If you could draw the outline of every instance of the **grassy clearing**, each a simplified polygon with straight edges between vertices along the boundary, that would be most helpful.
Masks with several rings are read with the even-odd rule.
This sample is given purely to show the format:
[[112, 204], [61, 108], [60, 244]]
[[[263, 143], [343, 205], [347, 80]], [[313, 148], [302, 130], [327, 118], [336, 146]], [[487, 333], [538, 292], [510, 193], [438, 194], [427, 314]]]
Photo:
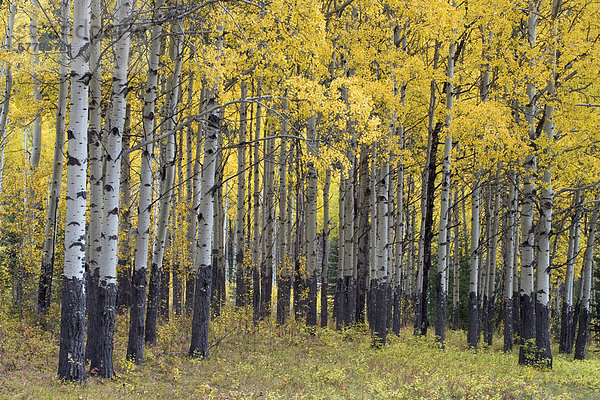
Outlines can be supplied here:
[[225, 314], [216, 320], [211, 333], [213, 343], [220, 342], [212, 348], [211, 360], [192, 360], [186, 356], [190, 329], [188, 319], [175, 319], [160, 327], [158, 346], [147, 349], [145, 365], [137, 367], [124, 359], [128, 321], [126, 317], [118, 317], [115, 347], [115, 365], [119, 377], [108, 382], [91, 376], [84, 386], [60, 383], [56, 376], [58, 353], [58, 312], [47, 332], [34, 325], [5, 319], [0, 324], [4, 333], [0, 345], [0, 398], [116, 399], [120, 398], [279, 399], [353, 399], [459, 399], [495, 399], [600, 398], [600, 361], [593, 352], [590, 360], [574, 362], [571, 357], [556, 356], [553, 371], [518, 366], [515, 354], [502, 354], [500, 337], [491, 348], [476, 352], [466, 349], [466, 338], [463, 332], [449, 332], [446, 351], [439, 349], [432, 338], [415, 338], [408, 327], [399, 337], [389, 336], [389, 345], [382, 349], [373, 349], [367, 330], [358, 328], [339, 333], [328, 329], [318, 331], [312, 336], [304, 327], [293, 324], [280, 328], [266, 321], [255, 328], [246, 314], [226, 308]]

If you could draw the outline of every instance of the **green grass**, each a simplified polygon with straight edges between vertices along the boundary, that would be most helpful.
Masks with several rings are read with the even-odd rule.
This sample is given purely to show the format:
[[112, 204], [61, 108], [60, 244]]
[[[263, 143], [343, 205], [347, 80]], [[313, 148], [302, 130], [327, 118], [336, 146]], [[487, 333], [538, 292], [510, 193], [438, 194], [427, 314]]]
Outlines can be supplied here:
[[109, 381], [90, 376], [84, 386], [61, 383], [56, 376], [58, 349], [57, 312], [47, 331], [31, 324], [4, 319], [0, 324], [4, 333], [0, 343], [0, 398], [108, 399], [129, 398], [171, 399], [180, 398], [219, 399], [419, 399], [495, 399], [600, 398], [600, 362], [592, 351], [590, 360], [581, 361], [555, 354], [553, 370], [547, 370], [518, 366], [516, 354], [504, 354], [501, 350], [501, 338], [496, 338], [495, 346], [475, 352], [466, 348], [466, 338], [464, 332], [449, 332], [446, 349], [441, 351], [431, 337], [414, 338], [411, 327], [403, 330], [398, 338], [390, 334], [388, 345], [382, 349], [372, 347], [368, 332], [360, 327], [342, 332], [320, 329], [312, 336], [304, 327], [294, 324], [279, 328], [266, 321], [255, 327], [245, 313], [229, 309], [212, 324], [211, 343], [220, 342], [212, 348], [210, 360], [193, 360], [186, 356], [191, 322], [187, 319], [174, 319], [160, 327], [158, 346], [146, 349], [146, 363], [138, 367], [125, 360], [127, 317], [118, 317], [115, 347], [115, 366], [119, 376]]

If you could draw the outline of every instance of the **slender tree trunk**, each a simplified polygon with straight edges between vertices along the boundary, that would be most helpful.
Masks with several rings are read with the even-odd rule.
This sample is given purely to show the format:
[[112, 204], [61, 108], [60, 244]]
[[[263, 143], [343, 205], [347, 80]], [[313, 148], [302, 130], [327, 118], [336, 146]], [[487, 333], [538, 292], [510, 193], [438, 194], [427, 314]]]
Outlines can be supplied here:
[[368, 286], [369, 266], [369, 243], [370, 231], [369, 218], [371, 194], [369, 171], [369, 153], [367, 145], [362, 145], [360, 151], [358, 171], [357, 210], [358, 228], [356, 232], [358, 245], [357, 262], [357, 275], [356, 318], [356, 322], [360, 323], [364, 323], [365, 306]]
[[317, 249], [317, 243], [318, 239], [317, 230], [317, 171], [313, 159], [317, 157], [316, 126], [316, 116], [313, 115], [308, 118], [307, 139], [308, 153], [311, 158], [307, 162], [308, 179], [306, 213], [306, 239], [307, 263], [307, 283], [308, 294], [307, 315], [306, 324], [312, 327], [316, 327], [317, 323], [317, 272], [316, 267], [318, 262]]
[[[214, 204], [213, 208], [214, 216], [214, 220], [213, 224], [214, 228], [212, 248], [212, 280], [211, 311], [213, 316], [217, 316], [221, 314], [221, 306], [225, 300], [224, 282], [225, 280], [225, 266], [223, 254], [224, 230], [223, 187], [222, 189], [224, 167], [223, 165], [222, 152], [217, 152], [215, 157], [214, 198]], [[217, 148], [221, 147], [221, 136], [217, 137]], [[221, 116], [218, 117], [222, 120]]]
[[[195, 296], [190, 350], [188, 355], [195, 357], [209, 358], [209, 348], [208, 339], [210, 316], [210, 308], [212, 273], [211, 260], [212, 240], [211, 236], [214, 228], [214, 191], [217, 145], [221, 119], [217, 108], [208, 118], [204, 148], [204, 154], [201, 184], [201, 197], [198, 215], [198, 221], [199, 227], [197, 245], [197, 264], [195, 272]], [[208, 105], [212, 108], [216, 106], [216, 101], [214, 97], [209, 99]]]
[[[185, 262], [185, 311], [187, 315], [193, 308], [193, 286], [194, 278], [192, 272], [194, 261], [196, 234], [196, 212], [195, 208], [197, 199], [195, 182], [196, 183], [199, 164], [199, 150], [194, 155], [194, 144], [195, 134], [190, 124], [186, 130], [186, 203], [188, 206], [186, 215], [187, 229], [186, 238], [187, 242]], [[190, 70], [188, 85], [188, 95], [187, 99], [188, 107], [191, 109], [194, 90], [194, 72]], [[203, 100], [201, 95], [200, 104], [200, 113], [204, 109]], [[198, 149], [199, 144], [196, 140], [195, 148]]]
[[272, 292], [274, 241], [275, 183], [274, 156], [275, 148], [274, 137], [269, 137], [266, 141], [264, 176], [264, 199], [262, 216], [263, 218], [264, 240], [262, 240], [263, 254], [261, 265], [261, 308], [260, 313], [263, 318], [270, 316], [271, 312]]
[[[84, 350], [85, 320], [85, 289], [84, 285], [85, 265], [86, 186], [87, 170], [87, 128], [88, 106], [88, 81], [85, 77], [89, 72], [89, 52], [90, 44], [88, 35], [73, 34], [71, 41], [71, 49], [74, 56], [71, 63], [71, 95], [68, 137], [69, 143], [66, 156], [68, 164], [66, 198], [65, 245], [59, 355], [58, 376], [62, 379], [80, 382], [85, 381], [85, 354]], [[73, 17], [74, 32], [88, 32], [90, 16], [90, 0], [76, 0], [74, 4]]]
[[239, 141], [240, 145], [238, 149], [237, 190], [237, 205], [236, 228], [236, 306], [241, 307], [247, 304], [246, 292], [247, 294], [246, 283], [247, 280], [244, 261], [246, 245], [245, 244], [245, 227], [244, 223], [246, 215], [245, 204], [246, 177], [245, 173], [246, 163], [246, 149], [245, 145], [247, 129], [247, 104], [244, 100], [247, 96], [247, 83], [243, 80], [240, 84], [241, 97], [240, 110]]
[[[261, 141], [260, 143], [262, 120], [262, 107], [260, 103], [256, 103], [255, 134], [254, 138], [256, 141], [252, 147], [254, 156], [253, 157], [252, 172], [254, 180], [253, 185], [252, 203], [253, 207], [252, 215], [251, 244], [251, 270], [253, 286], [252, 297], [253, 295], [253, 319], [255, 323], [262, 318], [261, 312], [260, 271], [260, 261], [261, 257], [260, 250], [261, 231], [260, 226], [260, 191], [260, 163]], [[262, 91], [261, 80], [257, 81], [257, 97], [262, 96]]]
[[[522, 241], [521, 246], [521, 283], [520, 294], [521, 312], [520, 331], [521, 343], [519, 357], [519, 364], [528, 364], [534, 362], [531, 352], [532, 341], [535, 337], [535, 314], [533, 276], [534, 262], [534, 228], [533, 219], [535, 188], [530, 173], [528, 171], [524, 178], [522, 193], [521, 222]], [[534, 167], [535, 159], [528, 155], [526, 163], [526, 167], [530, 172]]]
[[[30, 39], [32, 54], [32, 67], [33, 69], [32, 78], [34, 82], [33, 95], [34, 101], [37, 108], [42, 98], [42, 94], [40, 88], [40, 81], [37, 71], [39, 60], [38, 21], [37, 23], [39, 5], [38, 0], [31, 0], [30, 19]], [[37, 168], [40, 160], [42, 140], [42, 118], [39, 110], [34, 117], [32, 133], [32, 148], [30, 160], [31, 168], [34, 172]]]
[[469, 295], [468, 302], [468, 327], [467, 340], [469, 347], [477, 349], [479, 338], [478, 286], [479, 266], [480, 251], [479, 247], [480, 233], [480, 225], [481, 211], [479, 174], [476, 174], [473, 181], [472, 202], [471, 234], [470, 261]]
[[582, 272], [582, 278], [583, 294], [579, 316], [579, 324], [575, 346], [574, 357], [576, 359], [583, 360], [585, 355], [585, 347], [588, 341], [590, 317], [590, 302], [592, 286], [594, 255], [594, 248], [596, 235], [599, 207], [595, 206], [589, 221], [589, 230], [586, 248], [584, 255], [584, 260]]
[[513, 297], [514, 269], [516, 268], [514, 255], [515, 249], [515, 232], [516, 214], [518, 213], [516, 175], [511, 170], [508, 174], [509, 187], [508, 206], [506, 224], [503, 228], [505, 232], [504, 276], [504, 352], [512, 351], [513, 337], [513, 312], [519, 311], [513, 308]]
[[[369, 325], [375, 328], [377, 323], [377, 318], [376, 313], [378, 305], [377, 304], [377, 288], [378, 264], [379, 258], [377, 252], [377, 235], [376, 231], [377, 217], [377, 207], [376, 186], [377, 174], [375, 161], [371, 161], [370, 166], [371, 178], [369, 182], [370, 190], [370, 203], [369, 201], [371, 219], [370, 223], [369, 250], [369, 262], [370, 266], [369, 283], [369, 288], [367, 300], [367, 317]], [[375, 154], [373, 154], [373, 160], [375, 160]]]
[[[5, 156], [5, 151], [7, 143], [7, 135], [6, 130], [13, 84], [12, 69], [10, 64], [8, 64], [4, 72], [5, 78], [5, 87], [1, 105], [0, 116], [0, 193], [2, 193], [2, 187]], [[15, 17], [17, 9], [17, 0], [11, 0], [9, 8], [8, 18], [6, 28], [6, 36], [4, 41], [3, 50], [7, 52], [12, 51], [13, 34], [14, 28]]]
[[130, 145], [130, 107], [128, 103], [126, 111], [126, 115], [123, 133], [123, 151], [120, 175], [120, 195], [122, 204], [121, 209], [121, 216], [119, 222], [119, 231], [126, 239], [119, 242], [117, 276], [117, 308], [119, 313], [122, 313], [131, 306], [131, 281], [132, 277], [131, 266], [132, 232], [131, 213], [131, 204], [130, 175], [131, 166], [129, 153]]
[[381, 346], [386, 344], [387, 335], [386, 312], [386, 295], [389, 283], [388, 280], [388, 218], [388, 172], [389, 165], [385, 160], [383, 166], [377, 167], [376, 194], [376, 235], [377, 263], [377, 270], [375, 294], [374, 325], [372, 329], [375, 343], [376, 346]]
[[[513, 328], [514, 338], [517, 339], [521, 337], [520, 322], [520, 281], [519, 277], [520, 243], [520, 224], [519, 201], [518, 193], [515, 193], [516, 199], [516, 207], [514, 214], [513, 237], [514, 235], [513, 263], [514, 267], [513, 272], [513, 294], [512, 299], [513, 307]], [[520, 181], [518, 173], [515, 177], [514, 186], [514, 190], [517, 191], [520, 187]]]
[[[427, 153], [422, 182], [421, 217], [421, 225], [419, 241], [418, 266], [416, 281], [417, 288], [415, 300], [415, 322], [414, 331], [415, 335], [426, 335], [429, 324], [428, 317], [428, 284], [429, 272], [431, 264], [431, 243], [433, 236], [432, 228], [433, 220], [433, 205], [436, 169], [436, 159], [439, 129], [441, 128], [441, 123], [434, 125], [434, 117], [436, 105], [436, 82], [433, 78], [430, 84], [430, 101], [428, 115], [428, 136]], [[437, 69], [439, 54], [440, 42], [436, 41], [433, 63], [433, 70]]]
[[[161, 193], [160, 197], [158, 222], [156, 239], [152, 256], [151, 269], [145, 330], [145, 341], [150, 344], [156, 344], [156, 326], [160, 295], [160, 280], [169, 219], [175, 171], [175, 136], [172, 132], [167, 138], [165, 164], [161, 173]], [[172, 131], [175, 125], [175, 117], [177, 110], [179, 95], [182, 58], [182, 40], [179, 23], [174, 23], [173, 28], [174, 34], [172, 38], [170, 53], [174, 61], [174, 69], [168, 85], [168, 103], [166, 107], [165, 128], [167, 132]]]
[[[287, 253], [288, 244], [287, 239], [291, 227], [291, 223], [288, 219], [288, 208], [291, 208], [291, 202], [287, 204], [287, 188], [286, 184], [287, 172], [287, 140], [285, 136], [287, 135], [287, 120], [283, 119], [281, 122], [281, 135], [279, 159], [279, 201], [277, 236], [277, 309], [277, 324], [284, 325], [289, 315], [289, 302], [291, 291], [291, 275], [290, 260]], [[287, 112], [287, 104], [284, 100], [282, 112]]]
[[330, 248], [329, 237], [330, 232], [329, 209], [329, 193], [331, 182], [331, 171], [328, 167], [325, 172], [325, 181], [323, 189], [323, 226], [322, 234], [323, 256], [321, 266], [321, 327], [327, 327], [328, 323], [328, 278], [329, 280], [328, 272]]
[[573, 329], [573, 324], [577, 322], [573, 320], [573, 300], [574, 268], [579, 248], [581, 209], [582, 196], [581, 189], [575, 191], [573, 202], [574, 211], [571, 220], [571, 226], [569, 232], [569, 237], [566, 266], [564, 289], [564, 294], [561, 319], [561, 328], [559, 350], [560, 353], [570, 354], [573, 350], [573, 337], [571, 333]]
[[[136, 364], [142, 363], [144, 358], [144, 333], [146, 305], [147, 270], [149, 232], [152, 208], [152, 163], [153, 145], [150, 140], [153, 136], [155, 129], [155, 112], [158, 87], [158, 70], [161, 47], [162, 26], [159, 24], [152, 26], [148, 70], [143, 111], [143, 135], [142, 140], [146, 143], [141, 150], [140, 173], [140, 182], [137, 223], [135, 245], [134, 268], [132, 279], [132, 295], [127, 353], [127, 358], [134, 360]], [[158, 0], [155, 5], [155, 17], [162, 4], [162, 0]]]
[[[126, 99], [128, 83], [127, 72], [130, 43], [130, 34], [126, 26], [118, 29], [119, 37], [116, 45], [112, 92], [111, 129], [108, 134], [106, 150], [106, 168], [104, 180], [103, 211], [103, 227], [102, 252], [99, 273], [99, 278], [97, 312], [99, 335], [97, 351], [92, 353], [91, 368], [97, 368], [99, 376], [105, 378], [110, 378], [115, 374], [113, 366], [113, 338], [115, 327], [115, 311], [117, 292], [117, 259], [119, 224], [119, 181], [121, 169], [122, 153], [122, 141], [126, 116]], [[129, 0], [119, 0], [116, 5], [117, 20], [118, 24], [125, 23], [130, 16], [133, 7]]]
[[484, 339], [488, 346], [492, 345], [493, 341], [495, 306], [496, 302], [495, 293], [495, 283], [496, 279], [498, 239], [499, 225], [500, 197], [499, 193], [500, 189], [500, 181], [501, 165], [498, 166], [494, 183], [490, 185], [490, 202], [489, 235], [488, 244], [489, 248], [488, 257], [488, 272], [486, 294], [487, 292], [487, 307], [484, 333], [486, 337]]
[[450, 133], [454, 100], [454, 86], [453, 82], [454, 76], [454, 59], [456, 47], [456, 43], [451, 43], [450, 46], [447, 67], [446, 100], [446, 107], [447, 113], [445, 122], [446, 132], [442, 170], [441, 206], [440, 211], [438, 250], [437, 293], [436, 322], [435, 329], [437, 338], [443, 349], [446, 333], [448, 289], [446, 285], [447, 265], [447, 259], [449, 255], [448, 224], [449, 217], [450, 189], [450, 174], [451, 162], [450, 158], [452, 149], [452, 137]]
[[348, 176], [345, 180], [344, 211], [344, 251], [343, 255], [344, 263], [344, 296], [343, 320], [345, 326], [351, 326], [355, 324], [356, 312], [356, 279], [357, 273], [354, 261], [354, 187], [355, 162], [353, 163]]
[[[403, 262], [404, 252], [404, 196], [404, 166], [401, 159], [397, 166], [396, 193], [395, 215], [394, 256], [395, 278], [393, 296], [394, 309], [392, 329], [395, 335], [399, 335], [400, 330], [402, 323], [402, 302], [403, 290], [402, 292], [404, 266]], [[404, 146], [404, 128], [402, 123], [399, 129], [399, 133], [402, 149]], [[402, 96], [404, 95], [404, 90]]]
[[[535, 362], [535, 347], [533, 341], [536, 337], [536, 319], [533, 275], [535, 262], [534, 257], [534, 219], [535, 185], [533, 181], [536, 168], [536, 158], [532, 155], [528, 155], [525, 160], [525, 173], [522, 192], [521, 229], [522, 233], [521, 256], [521, 286], [520, 290], [521, 306], [521, 343], [519, 355], [519, 364], [530, 364]], [[535, 98], [536, 94], [534, 84], [530, 81], [527, 85], [527, 93], [530, 103], [526, 106], [525, 115], [529, 131], [529, 138], [533, 140], [536, 136], [535, 118], [536, 110]], [[531, 48], [535, 48], [537, 23], [538, 19], [537, 0], [530, 0], [527, 27], [527, 37]]]
[[91, 43], [90, 63], [93, 67], [90, 83], [89, 121], [88, 130], [89, 144], [88, 148], [89, 156], [89, 226], [87, 234], [88, 245], [86, 250], [87, 270], [86, 279], [87, 315], [87, 326], [86, 359], [98, 359], [96, 352], [98, 348], [97, 344], [99, 327], [98, 308], [98, 295], [102, 242], [103, 188], [103, 165], [102, 120], [101, 65], [100, 61], [101, 53], [101, 41], [99, 34], [102, 21], [100, 0], [92, 0], [90, 25]]
[[[44, 240], [44, 244], [41, 267], [41, 272], [38, 293], [38, 312], [43, 318], [47, 315], [51, 302], [52, 277], [54, 269], [58, 207], [61, 193], [62, 179], [62, 173], [64, 161], [63, 151], [65, 139], [66, 125], [65, 127], [69, 80], [68, 76], [69, 68], [69, 60], [65, 45], [60, 52], [59, 82], [55, 128], [54, 160], [50, 185]], [[66, 45], [69, 37], [69, 22], [70, 0], [61, 0], [60, 14], [61, 28], [61, 39]], [[92, 106], [90, 101], [90, 116]]]
[[452, 263], [453, 271], [452, 305], [451, 328], [453, 330], [459, 330], [460, 322], [460, 279], [461, 259], [459, 227], [460, 227], [459, 218], [459, 208], [458, 191], [455, 189], [454, 194], [452, 214], [451, 214], [453, 230], [453, 259]]

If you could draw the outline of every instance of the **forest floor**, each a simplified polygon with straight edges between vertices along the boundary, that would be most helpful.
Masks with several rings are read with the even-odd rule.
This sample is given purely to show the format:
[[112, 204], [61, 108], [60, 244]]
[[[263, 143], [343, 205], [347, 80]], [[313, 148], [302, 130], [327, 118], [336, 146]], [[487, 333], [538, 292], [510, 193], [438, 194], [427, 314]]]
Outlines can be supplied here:
[[255, 327], [245, 313], [227, 308], [211, 327], [211, 355], [209, 360], [190, 359], [186, 354], [189, 344], [190, 320], [183, 318], [173, 318], [159, 327], [159, 344], [146, 349], [144, 365], [138, 366], [125, 360], [128, 321], [126, 315], [118, 318], [115, 339], [115, 365], [118, 375], [112, 381], [89, 376], [85, 385], [63, 384], [56, 376], [58, 354], [59, 312], [55, 309], [45, 331], [31, 322], [6, 319], [0, 320], [0, 398], [105, 399], [147, 398], [154, 399], [393, 399], [539, 399], [558, 398], [571, 399], [600, 398], [600, 360], [594, 348], [588, 350], [589, 360], [574, 362], [571, 356], [558, 355], [556, 349], [553, 370], [517, 366], [517, 352], [505, 354], [501, 350], [502, 338], [497, 336], [493, 346], [475, 351], [467, 349], [465, 332], [449, 332], [446, 349], [441, 351], [430, 334], [427, 338], [414, 338], [411, 328], [405, 328], [398, 337], [389, 334], [387, 345], [381, 349], [374, 348], [367, 330], [361, 327], [339, 332], [329, 329], [317, 329], [313, 336], [305, 327], [293, 323], [281, 328], [265, 320]]

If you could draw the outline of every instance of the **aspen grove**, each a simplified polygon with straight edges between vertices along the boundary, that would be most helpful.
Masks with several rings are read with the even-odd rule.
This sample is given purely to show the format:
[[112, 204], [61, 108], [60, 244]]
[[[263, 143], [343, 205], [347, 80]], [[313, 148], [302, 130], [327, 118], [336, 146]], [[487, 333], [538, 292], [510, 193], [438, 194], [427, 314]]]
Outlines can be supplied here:
[[42, 329], [50, 329], [52, 313], [60, 314], [58, 378], [83, 383], [89, 374], [111, 379], [116, 375], [115, 334], [126, 337], [126, 360], [141, 367], [148, 346], [161, 346], [161, 326], [170, 320], [190, 319], [185, 356], [208, 360], [215, 344], [212, 323], [231, 309], [246, 312], [252, 325], [303, 326], [312, 336], [327, 330], [368, 329], [373, 351], [387, 351], [388, 342], [406, 329], [416, 336], [434, 337], [440, 353], [446, 352], [448, 331], [464, 331], [464, 346], [481, 352], [498, 342], [520, 364], [552, 369], [557, 352], [585, 359], [598, 329], [596, 234], [600, 203], [600, 3], [561, 0], [387, 1], [355, 0], [3, 0], [0, 5], [3, 38], [0, 55], [0, 318], [32, 319]]

